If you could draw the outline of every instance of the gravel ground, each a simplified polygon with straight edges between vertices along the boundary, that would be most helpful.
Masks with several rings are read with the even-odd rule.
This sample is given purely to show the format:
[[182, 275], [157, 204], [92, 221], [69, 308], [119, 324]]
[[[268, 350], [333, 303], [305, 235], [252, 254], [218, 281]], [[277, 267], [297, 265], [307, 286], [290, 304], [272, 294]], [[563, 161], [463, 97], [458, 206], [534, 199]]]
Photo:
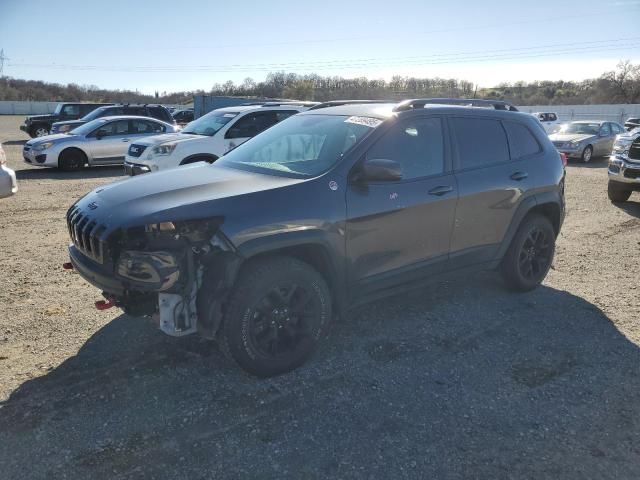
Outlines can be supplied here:
[[19, 179], [19, 194], [0, 202], [0, 282], [0, 475], [6, 479], [245, 478], [335, 478], [640, 479], [640, 194], [623, 206], [612, 205], [606, 198], [606, 162], [599, 158], [587, 166], [569, 165], [567, 182], [568, 214], [558, 244], [554, 268], [541, 288], [526, 294], [507, 293], [495, 274], [481, 274], [463, 281], [451, 281], [358, 308], [348, 319], [335, 323], [329, 338], [309, 364], [290, 374], [267, 380], [252, 379], [225, 360], [215, 347], [196, 338], [176, 339], [166, 337], [147, 321], [127, 317], [115, 309], [100, 313], [92, 307], [99, 294], [76, 274], [62, 270], [67, 242], [64, 215], [71, 202], [95, 186], [120, 179], [120, 168], [93, 169], [73, 174], [31, 168], [21, 161], [21, 148], [26, 136], [17, 129], [22, 117], [0, 117], [0, 140]]

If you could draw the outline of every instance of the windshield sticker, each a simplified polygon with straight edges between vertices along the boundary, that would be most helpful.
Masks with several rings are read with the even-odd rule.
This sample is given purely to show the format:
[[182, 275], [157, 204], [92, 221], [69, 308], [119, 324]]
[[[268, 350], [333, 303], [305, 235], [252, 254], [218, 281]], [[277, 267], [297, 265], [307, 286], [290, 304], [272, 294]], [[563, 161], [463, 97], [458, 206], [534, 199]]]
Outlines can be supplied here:
[[345, 123], [349, 123], [363, 125], [368, 127], [373, 128], [377, 127], [382, 121], [382, 120], [375, 118], [360, 116], [351, 116], [345, 120]]
[[223, 116], [223, 117], [228, 118], [232, 118], [238, 115], [236, 114], [238, 113], [225, 113]]

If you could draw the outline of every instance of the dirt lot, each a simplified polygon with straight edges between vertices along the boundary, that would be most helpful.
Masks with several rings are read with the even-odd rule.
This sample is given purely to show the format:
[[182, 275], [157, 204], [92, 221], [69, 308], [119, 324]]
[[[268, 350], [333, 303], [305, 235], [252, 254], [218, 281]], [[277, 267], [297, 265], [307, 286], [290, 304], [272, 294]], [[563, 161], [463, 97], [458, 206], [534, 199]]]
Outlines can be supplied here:
[[430, 478], [640, 479], [640, 194], [621, 207], [607, 201], [605, 160], [568, 167], [568, 215], [559, 241], [555, 264], [543, 287], [527, 294], [506, 293], [497, 277], [488, 273], [460, 282], [449, 282], [356, 309], [350, 318], [335, 324], [329, 339], [309, 364], [293, 373], [269, 380], [255, 380], [234, 367], [207, 341], [166, 338], [148, 322], [127, 317], [114, 309], [100, 313], [92, 307], [100, 294], [75, 274], [61, 270], [68, 244], [63, 214], [74, 200], [97, 185], [118, 180], [120, 169], [94, 169], [74, 174], [35, 169], [21, 162], [21, 148], [26, 136], [17, 130], [21, 117], [0, 117], [0, 140], [19, 179], [19, 195], [0, 201], [0, 451], [0, 476], [7, 479], [238, 478]]

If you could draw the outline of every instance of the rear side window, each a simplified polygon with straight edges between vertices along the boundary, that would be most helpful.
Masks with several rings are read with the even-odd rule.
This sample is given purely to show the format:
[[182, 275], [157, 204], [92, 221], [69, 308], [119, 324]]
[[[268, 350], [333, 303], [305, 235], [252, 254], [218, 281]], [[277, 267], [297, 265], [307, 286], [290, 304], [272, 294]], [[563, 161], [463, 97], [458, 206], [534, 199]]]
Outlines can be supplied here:
[[472, 118], [464, 118], [458, 117], [450, 120], [454, 131], [460, 165], [460, 169], [476, 168], [510, 161], [506, 134], [500, 122], [492, 119]]
[[524, 125], [518, 123], [505, 121], [503, 124], [508, 136], [509, 146], [510, 147], [511, 159], [515, 160], [524, 157], [538, 153], [541, 151], [541, 147], [529, 129]]
[[557, 121], [557, 117], [555, 113], [548, 113], [548, 116], [547, 121], [553, 122]]
[[165, 127], [161, 124], [155, 122], [144, 120], [140, 120], [136, 119], [131, 122], [131, 133], [138, 134], [161, 133], [165, 131]]

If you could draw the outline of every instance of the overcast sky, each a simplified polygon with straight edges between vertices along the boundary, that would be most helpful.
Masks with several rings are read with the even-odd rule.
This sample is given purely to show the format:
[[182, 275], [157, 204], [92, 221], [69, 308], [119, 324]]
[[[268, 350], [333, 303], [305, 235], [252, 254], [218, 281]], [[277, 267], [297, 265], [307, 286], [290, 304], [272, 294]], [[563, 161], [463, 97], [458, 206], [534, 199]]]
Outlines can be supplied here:
[[393, 74], [466, 79], [485, 87], [518, 80], [578, 80], [594, 77], [614, 68], [619, 59], [628, 59], [640, 64], [640, 0], [591, 1], [585, 0], [519, 2], [512, 0], [486, 1], [432, 1], [328, 0], [309, 2], [303, 0], [165, 1], [80, 1], [0, 0], [0, 46], [9, 60], [4, 63], [5, 76], [65, 83], [92, 84], [107, 88], [137, 89], [144, 92], [210, 89], [214, 83], [229, 80], [240, 82], [247, 76], [261, 81], [269, 71], [280, 71], [389, 79]]

